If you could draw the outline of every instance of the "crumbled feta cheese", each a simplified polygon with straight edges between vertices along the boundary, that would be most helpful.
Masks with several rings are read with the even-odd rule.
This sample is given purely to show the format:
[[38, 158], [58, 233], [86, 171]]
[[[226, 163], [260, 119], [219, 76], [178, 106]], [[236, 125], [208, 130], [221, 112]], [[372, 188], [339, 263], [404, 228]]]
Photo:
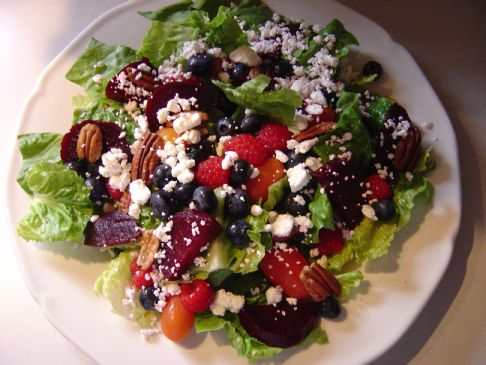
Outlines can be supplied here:
[[378, 219], [376, 216], [375, 211], [373, 207], [367, 204], [364, 204], [362, 207], [362, 212], [364, 216], [374, 221], [377, 221]]
[[279, 215], [278, 215], [273, 223], [271, 223], [272, 234], [275, 236], [280, 237], [285, 237], [290, 235], [294, 226], [294, 218], [292, 215], [288, 214], [281, 214]]
[[130, 183], [129, 188], [131, 199], [134, 203], [138, 204], [143, 205], [150, 199], [151, 193], [149, 188], [144, 184], [143, 180], [139, 179]]
[[238, 161], [238, 155], [236, 152], [232, 151], [226, 151], [225, 154], [225, 156], [221, 164], [223, 170], [227, 170], [231, 168], [234, 164], [237, 159]]
[[288, 160], [288, 156], [286, 154], [279, 150], [276, 150], [275, 153], [275, 158], [281, 162], [285, 164]]
[[313, 223], [312, 222], [308, 217], [304, 216], [298, 216], [294, 218], [294, 222], [299, 226], [299, 232], [306, 233], [313, 227]]
[[251, 214], [254, 216], [260, 216], [263, 212], [263, 210], [261, 206], [254, 204], [251, 208]]
[[282, 287], [278, 286], [274, 287], [271, 287], [267, 289], [265, 294], [266, 296], [267, 304], [271, 305], [279, 303], [282, 299]]
[[173, 121], [173, 127], [177, 134], [181, 134], [186, 131], [195, 128], [201, 124], [201, 117], [199, 113], [195, 112], [181, 112], [178, 118]]
[[306, 168], [304, 163], [301, 163], [287, 170], [287, 174], [290, 188], [293, 193], [300, 191], [303, 187], [307, 185], [311, 179], [310, 175]]
[[131, 205], [130, 203], [128, 214], [134, 218], [137, 219], [140, 219], [141, 209], [140, 205], [136, 203], [132, 203]]
[[226, 309], [233, 313], [238, 313], [243, 306], [245, 301], [245, 297], [241, 295], [236, 295], [230, 292], [225, 291], [224, 289], [221, 289], [216, 292], [214, 300], [210, 307], [211, 312], [215, 315], [220, 316], [224, 316]]
[[312, 156], [310, 156], [306, 158], [305, 164], [310, 170], [314, 172], [320, 169], [323, 165], [320, 159]]

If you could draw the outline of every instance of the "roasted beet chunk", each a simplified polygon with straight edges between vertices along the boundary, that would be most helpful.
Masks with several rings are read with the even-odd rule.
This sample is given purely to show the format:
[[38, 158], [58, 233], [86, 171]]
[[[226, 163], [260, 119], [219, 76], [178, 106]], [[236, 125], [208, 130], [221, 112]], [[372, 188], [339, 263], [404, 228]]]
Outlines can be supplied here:
[[95, 246], [104, 248], [108, 247], [112, 247], [129, 243], [135, 241], [142, 233], [141, 229], [137, 227], [136, 220], [132, 217], [119, 211], [114, 211], [116, 212], [109, 213], [99, 218], [93, 222], [89, 222], [85, 232], [85, 240], [84, 244], [90, 246]]

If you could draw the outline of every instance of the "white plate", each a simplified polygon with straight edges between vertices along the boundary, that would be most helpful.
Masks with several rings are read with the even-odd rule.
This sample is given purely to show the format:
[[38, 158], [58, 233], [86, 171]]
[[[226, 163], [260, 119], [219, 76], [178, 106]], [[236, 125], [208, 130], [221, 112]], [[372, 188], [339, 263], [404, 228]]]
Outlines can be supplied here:
[[[345, 318], [337, 322], [323, 322], [331, 343], [325, 346], [315, 345], [304, 351], [286, 351], [274, 361], [289, 364], [359, 364], [371, 361], [388, 349], [407, 329], [425, 305], [448, 265], [460, 217], [460, 185], [456, 141], [448, 116], [427, 80], [408, 52], [401, 46], [395, 43], [383, 29], [371, 21], [338, 3], [307, 0], [298, 1], [269, 1], [277, 11], [289, 16], [302, 17], [311, 23], [325, 24], [333, 18], [338, 18], [361, 40], [360, 52], [382, 63], [388, 76], [381, 86], [402, 104], [419, 126], [424, 122], [433, 122], [434, 128], [424, 130], [424, 144], [433, 144], [437, 154], [438, 166], [431, 177], [437, 191], [432, 209], [419, 208], [415, 210], [410, 224], [397, 238], [388, 256], [365, 265], [364, 272], [367, 280], [345, 305]], [[95, 279], [105, 268], [108, 257], [81, 246], [75, 249], [68, 245], [29, 245], [15, 235], [15, 228], [30, 200], [14, 182], [20, 163], [19, 153], [14, 150], [10, 170], [8, 202], [17, 257], [28, 287], [50, 321], [71, 341], [97, 362], [104, 364], [152, 363], [158, 359], [169, 359], [175, 364], [201, 363], [222, 364], [245, 364], [246, 360], [238, 359], [222, 334], [193, 336], [182, 346], [162, 338], [148, 344], [127, 321], [111, 313], [107, 302], [92, 295], [92, 286]], [[19, 133], [45, 131], [66, 132], [70, 124], [72, 110], [70, 102], [72, 96], [81, 92], [80, 88], [63, 79], [65, 74], [92, 36], [110, 44], [124, 44], [137, 48], [149, 25], [148, 21], [137, 15], [137, 10], [153, 10], [167, 3], [163, 0], [154, 0], [141, 3], [127, 3], [103, 15], [74, 40], [47, 68], [42, 75], [24, 109], [20, 121]]]

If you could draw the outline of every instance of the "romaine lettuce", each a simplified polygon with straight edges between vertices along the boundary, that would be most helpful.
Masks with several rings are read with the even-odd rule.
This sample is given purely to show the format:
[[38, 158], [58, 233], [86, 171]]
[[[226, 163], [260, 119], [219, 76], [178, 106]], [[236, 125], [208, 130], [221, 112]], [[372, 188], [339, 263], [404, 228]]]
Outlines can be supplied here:
[[319, 233], [320, 229], [327, 229], [334, 230], [333, 217], [333, 211], [332, 206], [328, 198], [327, 194], [321, 192], [320, 185], [318, 185], [312, 201], [309, 204], [309, 209], [311, 216], [311, 220], [313, 224], [313, 229], [312, 234], [309, 239], [304, 242], [307, 243], [315, 243], [319, 242]]
[[263, 203], [262, 207], [267, 210], [270, 211], [275, 207], [284, 196], [286, 191], [289, 187], [288, 178], [284, 177], [271, 185], [268, 190], [268, 196], [267, 200]]
[[85, 184], [82, 178], [63, 164], [53, 164], [42, 161], [27, 171], [25, 181], [34, 198], [27, 213], [20, 222], [16, 232], [26, 240], [57, 242], [80, 239], [87, 224], [92, 214], [92, 207], [89, 197], [90, 190]]
[[127, 297], [127, 293], [126, 289], [129, 285], [131, 278], [131, 274], [129, 266], [136, 255], [136, 251], [124, 251], [119, 254], [119, 256], [110, 261], [108, 268], [98, 277], [94, 285], [94, 292], [97, 296], [101, 296], [109, 300], [112, 306], [113, 312], [123, 316], [130, 320], [138, 323], [143, 328], [154, 328], [157, 318], [157, 313], [152, 311], [148, 311], [143, 308], [139, 302], [135, 289], [131, 288], [127, 291], [132, 294], [132, 297]]
[[27, 173], [28, 169], [40, 162], [43, 161], [51, 163], [56, 163], [60, 161], [60, 143], [63, 137], [61, 134], [51, 133], [30, 133], [19, 135], [17, 138], [20, 152], [22, 156], [22, 164], [17, 176], [17, 183], [29, 194], [33, 194], [27, 184]]
[[208, 31], [206, 37], [207, 43], [210, 45], [222, 48], [227, 54], [239, 46], [244, 45], [248, 45], [247, 35], [242, 31], [237, 21], [235, 20], [230, 8], [226, 7], [220, 7], [216, 16], [212, 19], [208, 25]]
[[270, 82], [270, 77], [263, 75], [259, 75], [253, 79], [244, 83], [240, 87], [235, 87], [229, 84], [218, 81], [213, 81], [214, 84], [220, 88], [231, 101], [242, 107], [252, 109], [258, 113], [266, 115], [273, 120], [278, 121], [289, 126], [294, 123], [295, 109], [301, 105], [302, 100], [299, 94], [293, 90], [285, 88], [272, 91], [265, 91]]

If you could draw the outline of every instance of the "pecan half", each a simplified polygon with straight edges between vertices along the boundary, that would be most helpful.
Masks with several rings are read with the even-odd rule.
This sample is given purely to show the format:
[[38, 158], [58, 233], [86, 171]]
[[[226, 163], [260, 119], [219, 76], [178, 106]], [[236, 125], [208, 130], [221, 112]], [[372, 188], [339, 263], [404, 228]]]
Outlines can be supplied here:
[[329, 296], [333, 295], [337, 297], [341, 296], [341, 286], [339, 282], [330, 271], [327, 270], [318, 264], [314, 263], [309, 266], [304, 267], [300, 274], [300, 278], [305, 288], [314, 301], [318, 302], [323, 300]]
[[133, 67], [129, 67], [126, 72], [128, 78], [135, 86], [140, 87], [144, 89], [152, 92], [155, 88], [159, 86], [159, 82], [158, 82], [153, 74], [147, 70], [135, 68]]
[[419, 129], [415, 125], [411, 123], [411, 126], [408, 130], [407, 136], [398, 142], [393, 161], [393, 164], [396, 169], [403, 171], [411, 171], [415, 166], [417, 162], [420, 155], [421, 149], [421, 135]]
[[103, 142], [103, 136], [101, 130], [97, 125], [88, 123], [81, 129], [77, 140], [76, 151], [79, 159], [82, 160], [86, 159], [89, 162], [93, 164], [100, 158], [102, 152]]
[[319, 136], [326, 133], [332, 129], [335, 126], [335, 122], [322, 122], [318, 123], [313, 126], [309, 127], [302, 131], [293, 138], [299, 142]]
[[154, 133], [148, 133], [147, 135], [139, 145], [133, 158], [131, 168], [131, 180], [133, 181], [138, 179], [142, 179], [146, 185], [150, 185], [152, 181], [152, 174], [159, 162], [159, 158], [155, 152], [159, 149], [163, 147], [163, 139]]
[[129, 210], [129, 207], [131, 203], [131, 196], [129, 191], [127, 190], [125, 190], [122, 195], [121, 199], [116, 203], [116, 207], [122, 212], [127, 214]]
[[160, 247], [160, 240], [154, 235], [152, 230], [147, 230], [143, 232], [141, 240], [141, 248], [137, 260], [137, 264], [144, 270], [148, 269], [152, 264], [154, 260], [154, 256], [158, 251]]

